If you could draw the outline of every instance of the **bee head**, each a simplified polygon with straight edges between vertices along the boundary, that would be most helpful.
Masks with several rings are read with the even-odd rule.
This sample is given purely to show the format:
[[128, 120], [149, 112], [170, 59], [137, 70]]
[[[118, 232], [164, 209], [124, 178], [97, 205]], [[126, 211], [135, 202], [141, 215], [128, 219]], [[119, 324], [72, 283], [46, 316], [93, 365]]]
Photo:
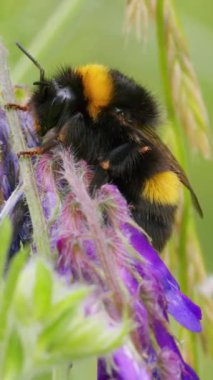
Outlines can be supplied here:
[[37, 61], [18, 43], [15, 43], [18, 47], [33, 63], [39, 70], [40, 74], [40, 80], [32, 83], [37, 87], [31, 99], [30, 103], [43, 135], [46, 131], [54, 127], [60, 128], [65, 122], [78, 112], [83, 112], [85, 104], [85, 98], [83, 92], [83, 86], [82, 81], [75, 71], [70, 68], [60, 69], [58, 74], [50, 80], [45, 78], [45, 71]]
[[41, 128], [42, 133], [44, 133], [48, 130], [54, 127], [60, 128], [77, 113], [84, 113], [85, 107], [85, 99], [83, 93], [83, 88], [81, 80], [70, 67], [60, 70], [58, 74], [50, 80], [46, 79], [42, 81], [34, 82], [37, 87], [31, 99], [31, 104]]

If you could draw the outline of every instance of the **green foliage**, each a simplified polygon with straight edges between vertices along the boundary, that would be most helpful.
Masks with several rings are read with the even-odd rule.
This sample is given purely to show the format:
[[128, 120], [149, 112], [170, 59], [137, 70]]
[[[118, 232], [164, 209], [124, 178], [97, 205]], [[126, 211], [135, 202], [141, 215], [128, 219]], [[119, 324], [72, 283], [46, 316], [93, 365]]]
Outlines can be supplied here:
[[[7, 219], [0, 227], [0, 238], [2, 243], [0, 248], [1, 258], [0, 301], [0, 380], [24, 380], [43, 373], [54, 373], [55, 366], [62, 370], [65, 364], [67, 368], [73, 360], [79, 360], [96, 356], [100, 356], [116, 348], [123, 343], [123, 339], [129, 332], [130, 324], [126, 317], [120, 324], [112, 324], [106, 314], [101, 303], [98, 303], [93, 293], [95, 288], [79, 284], [69, 286], [55, 271], [53, 265], [36, 256], [29, 258], [27, 250], [22, 250], [13, 258], [7, 271], [5, 269], [6, 262], [11, 233], [11, 227]], [[88, 312], [94, 305], [96, 313]]]

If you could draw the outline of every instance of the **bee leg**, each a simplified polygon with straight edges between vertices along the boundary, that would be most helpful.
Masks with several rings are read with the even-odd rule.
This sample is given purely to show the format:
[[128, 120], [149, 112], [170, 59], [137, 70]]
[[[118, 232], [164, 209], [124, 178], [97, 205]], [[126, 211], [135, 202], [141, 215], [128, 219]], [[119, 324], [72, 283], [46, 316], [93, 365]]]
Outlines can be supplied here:
[[137, 167], [137, 165], [141, 163], [142, 156], [151, 150], [151, 148], [145, 145], [141, 146], [135, 143], [126, 143], [112, 150], [104, 160], [102, 160], [99, 164], [102, 169], [108, 171], [112, 177], [121, 177], [124, 175], [128, 175], [129, 172], [132, 172], [132, 169]]
[[57, 138], [53, 138], [48, 140], [43, 144], [41, 146], [35, 147], [30, 148], [25, 151], [18, 152], [18, 157], [31, 157], [36, 155], [40, 155], [48, 151], [54, 147], [59, 144], [59, 140]]
[[75, 141], [75, 136], [73, 136], [73, 128], [75, 128], [77, 132], [77, 140], [79, 137], [81, 132], [82, 134], [85, 127], [85, 125], [84, 118], [81, 112], [78, 112], [78, 113], [71, 117], [68, 122], [65, 123], [60, 130], [58, 135], [58, 139], [66, 146], [68, 146], [72, 145], [72, 144], [73, 137]]
[[25, 112], [29, 111], [29, 104], [22, 105], [14, 103], [8, 103], [4, 105], [4, 108], [7, 110], [20, 110]]

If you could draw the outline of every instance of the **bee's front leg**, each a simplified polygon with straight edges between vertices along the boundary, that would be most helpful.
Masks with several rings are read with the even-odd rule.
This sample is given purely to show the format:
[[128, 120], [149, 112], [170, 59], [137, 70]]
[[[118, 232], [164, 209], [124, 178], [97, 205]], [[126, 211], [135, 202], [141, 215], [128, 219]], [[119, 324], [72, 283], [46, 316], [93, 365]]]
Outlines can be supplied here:
[[40, 155], [45, 153], [59, 144], [60, 144], [60, 141], [58, 133], [56, 128], [53, 128], [49, 130], [44, 137], [41, 145], [36, 147], [29, 148], [25, 151], [21, 151], [18, 153], [18, 157], [31, 157], [36, 155]]
[[8, 103], [4, 105], [4, 108], [7, 110], [20, 110], [24, 112], [26, 112], [30, 110], [29, 104], [28, 103], [23, 105], [22, 105], [15, 103]]

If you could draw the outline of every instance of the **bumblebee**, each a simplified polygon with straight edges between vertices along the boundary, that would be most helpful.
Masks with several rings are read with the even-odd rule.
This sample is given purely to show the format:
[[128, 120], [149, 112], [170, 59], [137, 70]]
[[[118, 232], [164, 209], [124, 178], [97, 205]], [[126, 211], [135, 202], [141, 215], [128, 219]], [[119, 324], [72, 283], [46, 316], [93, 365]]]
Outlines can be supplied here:
[[47, 79], [44, 71], [37, 61], [18, 43], [18, 46], [40, 70], [40, 80], [33, 83], [37, 87], [29, 102], [28, 107], [35, 117], [37, 133], [42, 137], [42, 146], [20, 153], [22, 155], [42, 154], [60, 143], [72, 149], [77, 160], [83, 159], [94, 169], [94, 176], [90, 186], [90, 190], [92, 194], [101, 186], [106, 183], [114, 183], [126, 199], [132, 211], [132, 215], [135, 220], [147, 233], [151, 237], [153, 246], [160, 252], [171, 235], [179, 199], [179, 191], [181, 184], [185, 185], [191, 193], [192, 200], [198, 212], [202, 217], [202, 211], [197, 198], [185, 173], [170, 151], [161, 140], [156, 132], [159, 121], [159, 115], [157, 103], [152, 96], [146, 89], [118, 71], [101, 65], [91, 64], [74, 69], [70, 67], [61, 69], [53, 78]]

